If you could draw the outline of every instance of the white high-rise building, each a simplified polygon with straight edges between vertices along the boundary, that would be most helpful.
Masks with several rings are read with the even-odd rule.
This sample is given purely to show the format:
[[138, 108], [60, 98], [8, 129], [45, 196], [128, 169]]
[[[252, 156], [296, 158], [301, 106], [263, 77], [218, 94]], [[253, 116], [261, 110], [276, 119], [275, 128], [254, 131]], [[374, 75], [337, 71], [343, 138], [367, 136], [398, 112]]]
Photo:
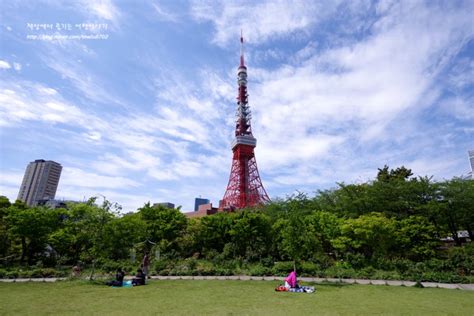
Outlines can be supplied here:
[[62, 169], [62, 167], [59, 163], [52, 161], [47, 161], [40, 159], [29, 163], [26, 169], [25, 173], [18, 196], [18, 200], [25, 202], [29, 206], [35, 206], [41, 200], [54, 199], [58, 185]]
[[474, 150], [470, 150], [468, 151], [470, 163], [471, 169], [471, 179], [473, 179], [474, 181]]

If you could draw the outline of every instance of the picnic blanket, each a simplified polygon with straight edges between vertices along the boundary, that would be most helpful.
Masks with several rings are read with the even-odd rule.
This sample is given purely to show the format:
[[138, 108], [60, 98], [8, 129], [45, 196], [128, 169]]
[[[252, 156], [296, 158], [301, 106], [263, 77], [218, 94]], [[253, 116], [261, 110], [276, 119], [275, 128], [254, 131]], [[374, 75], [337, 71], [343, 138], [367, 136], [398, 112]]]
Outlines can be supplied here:
[[112, 286], [112, 288], [131, 288], [133, 287], [132, 282], [133, 281], [129, 280], [127, 281], [123, 281], [123, 285], [121, 286]]
[[315, 292], [315, 287], [311, 286], [303, 286], [292, 288], [286, 288], [285, 286], [281, 285], [280, 285], [275, 288], [275, 291], [284, 292], [306, 293], [311, 293]]

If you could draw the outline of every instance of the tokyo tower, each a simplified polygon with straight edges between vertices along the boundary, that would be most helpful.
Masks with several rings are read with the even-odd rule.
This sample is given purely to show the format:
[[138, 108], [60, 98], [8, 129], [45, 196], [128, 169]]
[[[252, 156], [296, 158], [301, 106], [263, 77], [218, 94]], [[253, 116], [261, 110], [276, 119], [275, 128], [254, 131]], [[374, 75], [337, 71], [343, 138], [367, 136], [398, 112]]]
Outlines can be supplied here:
[[258, 170], [254, 152], [256, 145], [256, 138], [253, 137], [251, 126], [251, 112], [248, 104], [247, 83], [247, 69], [244, 62], [243, 39], [241, 34], [240, 41], [240, 64], [237, 72], [238, 92], [236, 117], [235, 138], [232, 143], [233, 158], [229, 180], [223, 199], [220, 204], [220, 208], [227, 209], [239, 209], [258, 205], [270, 201], [261, 181]]

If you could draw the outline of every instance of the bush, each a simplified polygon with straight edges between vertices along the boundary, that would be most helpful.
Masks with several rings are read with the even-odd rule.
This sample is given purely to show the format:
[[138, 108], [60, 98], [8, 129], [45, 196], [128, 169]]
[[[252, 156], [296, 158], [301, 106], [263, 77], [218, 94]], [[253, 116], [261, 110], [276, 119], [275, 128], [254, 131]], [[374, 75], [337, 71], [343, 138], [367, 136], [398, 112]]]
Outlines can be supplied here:
[[272, 269], [273, 273], [274, 274], [278, 276], [286, 276], [289, 272], [293, 270], [293, 262], [289, 261], [282, 261], [280, 262], [275, 262]]
[[436, 272], [430, 271], [423, 273], [423, 274], [421, 278], [422, 281], [434, 282], [449, 283], [462, 283], [464, 280], [465, 282], [464, 278], [451, 272]]
[[5, 275], [5, 277], [9, 279], [13, 279], [18, 278], [19, 274], [17, 270], [11, 270], [13, 271], [8, 271]]
[[210, 275], [214, 275], [215, 271], [215, 269], [213, 263], [206, 261], [201, 261], [197, 264], [196, 269], [197, 275], [207, 276]]
[[358, 278], [367, 279], [371, 279], [375, 273], [377, 271], [371, 266], [369, 266], [362, 269], [356, 271], [355, 277]]
[[378, 270], [373, 273], [371, 278], [373, 279], [390, 280], [399, 280], [401, 279], [401, 275], [396, 271], [386, 271]]
[[256, 264], [252, 266], [251, 266], [249, 270], [249, 274], [252, 276], [260, 276], [271, 275], [272, 273], [272, 269], [264, 266], [261, 264]]
[[326, 269], [324, 273], [326, 277], [335, 278], [353, 278], [357, 275], [355, 270], [351, 268], [348, 268], [336, 265], [327, 269]]
[[43, 277], [42, 273], [42, 269], [40, 268], [36, 268], [38, 269], [34, 269], [30, 271], [29, 270], [30, 274], [29, 277], [34, 278], [41, 278]]
[[320, 265], [317, 264], [312, 262], [303, 262], [300, 267], [299, 272], [302, 276], [317, 276], [321, 275], [321, 269]]
[[[153, 262], [153, 266], [152, 270], [154, 271], [159, 275], [169, 275], [169, 271], [171, 270], [174, 265], [172, 261], [164, 259], [162, 259]], [[166, 274], [161, 274], [164, 273]]]
[[474, 246], [472, 242], [472, 243], [462, 247], [454, 247], [449, 250], [448, 255], [448, 260], [454, 269], [456, 269], [459, 275], [474, 275]]
[[347, 253], [345, 257], [345, 261], [347, 261], [353, 268], [358, 269], [366, 266], [368, 261], [364, 255], [359, 253]]
[[113, 273], [118, 270], [117, 269], [121, 268], [122, 269], [127, 273], [135, 273], [138, 267], [137, 265], [132, 263], [129, 261], [123, 261], [105, 260], [101, 260], [96, 264], [97, 266], [96, 268], [104, 271], [108, 273]]

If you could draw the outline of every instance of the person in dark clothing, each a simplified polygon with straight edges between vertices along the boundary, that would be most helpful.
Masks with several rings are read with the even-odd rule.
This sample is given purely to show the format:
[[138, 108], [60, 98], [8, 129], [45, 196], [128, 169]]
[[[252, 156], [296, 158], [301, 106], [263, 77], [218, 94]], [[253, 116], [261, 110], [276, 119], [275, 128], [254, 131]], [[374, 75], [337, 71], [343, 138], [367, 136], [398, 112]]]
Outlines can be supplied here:
[[110, 281], [105, 284], [111, 286], [116, 286], [120, 287], [123, 285], [123, 281], [125, 274], [121, 268], [118, 268], [116, 274], [116, 280]]
[[138, 269], [135, 277], [132, 281], [132, 285], [134, 286], [145, 285], [146, 275], [144, 274], [142, 269]]

